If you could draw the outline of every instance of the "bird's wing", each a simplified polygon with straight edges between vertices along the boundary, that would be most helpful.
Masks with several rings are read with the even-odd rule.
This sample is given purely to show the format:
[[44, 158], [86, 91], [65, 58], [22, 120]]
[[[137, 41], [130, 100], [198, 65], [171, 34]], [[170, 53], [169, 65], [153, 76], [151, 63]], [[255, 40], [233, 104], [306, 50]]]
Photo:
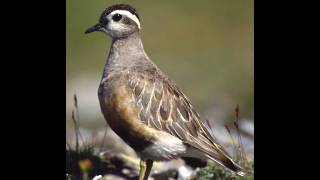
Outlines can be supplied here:
[[215, 159], [227, 158], [232, 159], [224, 149], [210, 134], [207, 128], [201, 120], [197, 112], [193, 108], [187, 97], [178, 89], [174, 83], [167, 78], [161, 72], [155, 71], [144, 71], [142, 72], [131, 72], [128, 78], [128, 86], [139, 109], [139, 117], [142, 122], [155, 129], [165, 131], [177, 137], [187, 144], [209, 155]]
[[238, 164], [233, 161], [231, 157], [217, 141], [217, 140], [213, 138], [195, 110], [193, 108], [187, 97], [179, 90], [175, 84], [171, 81], [162, 73], [154, 68], [155, 69], [146, 69], [141, 72], [133, 72], [129, 73], [128, 82], [128, 88], [139, 109], [139, 118], [142, 122], [150, 127], [158, 130], [165, 131], [174, 136], [182, 140], [186, 144], [192, 147], [191, 149], [196, 153], [200, 151], [201, 157], [205, 153], [204, 157], [211, 159], [233, 171], [240, 175], [244, 175], [243, 169]]

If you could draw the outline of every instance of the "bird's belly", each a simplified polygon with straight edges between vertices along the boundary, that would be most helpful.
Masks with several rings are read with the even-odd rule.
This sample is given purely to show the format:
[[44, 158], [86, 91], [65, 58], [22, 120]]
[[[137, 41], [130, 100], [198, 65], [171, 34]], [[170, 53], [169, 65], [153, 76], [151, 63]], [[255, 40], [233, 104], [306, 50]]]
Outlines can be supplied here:
[[123, 112], [116, 110], [119, 109], [110, 104], [112, 103], [104, 103], [101, 107], [106, 120], [109, 125], [114, 132], [120, 137], [129, 145], [133, 148], [142, 159], [151, 159], [156, 161], [160, 161], [167, 160], [179, 157], [186, 152], [186, 147], [184, 143], [178, 138], [173, 136], [166, 132], [157, 130], [149, 127], [140, 121], [135, 121], [138, 117], [138, 115], [134, 113], [130, 115], [131, 119], [124, 119]]
[[159, 130], [159, 134], [158, 138], [149, 145], [144, 149], [141, 151], [137, 152], [139, 156], [143, 159], [149, 159], [157, 161], [161, 161], [173, 159], [184, 155], [187, 151], [187, 146], [179, 139], [165, 132], [160, 132]]
[[131, 96], [127, 94], [126, 90], [120, 85], [116, 85], [117, 89], [99, 89], [100, 93], [99, 98], [101, 110], [108, 124], [115, 133], [120, 137], [137, 152], [141, 151], [147, 147], [152, 144], [153, 134], [147, 126], [140, 121], [138, 115], [138, 111], [135, 106], [132, 102]]
[[103, 103], [105, 104], [101, 104], [101, 109], [104, 116], [107, 122], [111, 129], [129, 145], [135, 150], [137, 151], [143, 149], [149, 144], [144, 137], [134, 132], [133, 124], [129, 123], [128, 124], [128, 120], [123, 118], [121, 112], [117, 111], [117, 108], [108, 103]]

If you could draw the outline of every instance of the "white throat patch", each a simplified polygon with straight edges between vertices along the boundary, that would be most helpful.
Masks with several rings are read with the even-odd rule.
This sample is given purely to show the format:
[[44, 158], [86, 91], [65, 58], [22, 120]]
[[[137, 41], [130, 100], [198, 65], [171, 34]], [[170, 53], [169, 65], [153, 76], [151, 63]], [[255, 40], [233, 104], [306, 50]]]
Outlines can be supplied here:
[[117, 10], [113, 11], [112, 13], [110, 13], [112, 17], [114, 14], [119, 14], [124, 15], [131, 19], [137, 24], [139, 29], [141, 29], [140, 22], [136, 15], [135, 15], [130, 12], [126, 10]]

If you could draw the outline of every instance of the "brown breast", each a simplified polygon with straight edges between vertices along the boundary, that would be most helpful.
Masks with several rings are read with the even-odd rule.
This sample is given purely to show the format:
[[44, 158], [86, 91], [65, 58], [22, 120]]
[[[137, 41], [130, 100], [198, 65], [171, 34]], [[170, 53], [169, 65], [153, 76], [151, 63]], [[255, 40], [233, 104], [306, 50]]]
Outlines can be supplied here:
[[102, 112], [111, 129], [136, 151], [141, 151], [149, 145], [156, 139], [157, 135], [157, 130], [153, 129], [142, 123], [139, 117], [139, 111], [137, 106], [132, 96], [128, 91], [125, 81], [125, 77], [121, 77], [108, 80], [99, 89], [99, 98]]

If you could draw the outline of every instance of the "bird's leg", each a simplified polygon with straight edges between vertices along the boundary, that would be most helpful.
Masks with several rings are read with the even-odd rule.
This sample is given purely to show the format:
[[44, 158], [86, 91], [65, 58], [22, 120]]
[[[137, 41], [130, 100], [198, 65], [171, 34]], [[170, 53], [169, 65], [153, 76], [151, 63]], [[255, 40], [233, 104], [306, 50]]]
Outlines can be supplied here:
[[146, 163], [146, 167], [145, 176], [144, 174], [145, 179], [143, 180], [147, 180], [149, 176], [153, 165], [153, 161], [151, 160], [147, 160]]
[[139, 180], [143, 180], [145, 178], [143, 178], [145, 174], [146, 168], [146, 162], [144, 160], [140, 159], [140, 167]]
[[152, 168], [153, 162], [152, 160], [147, 160], [145, 161], [141, 159], [140, 162], [140, 169], [139, 180], [148, 180], [148, 178], [150, 174]]

